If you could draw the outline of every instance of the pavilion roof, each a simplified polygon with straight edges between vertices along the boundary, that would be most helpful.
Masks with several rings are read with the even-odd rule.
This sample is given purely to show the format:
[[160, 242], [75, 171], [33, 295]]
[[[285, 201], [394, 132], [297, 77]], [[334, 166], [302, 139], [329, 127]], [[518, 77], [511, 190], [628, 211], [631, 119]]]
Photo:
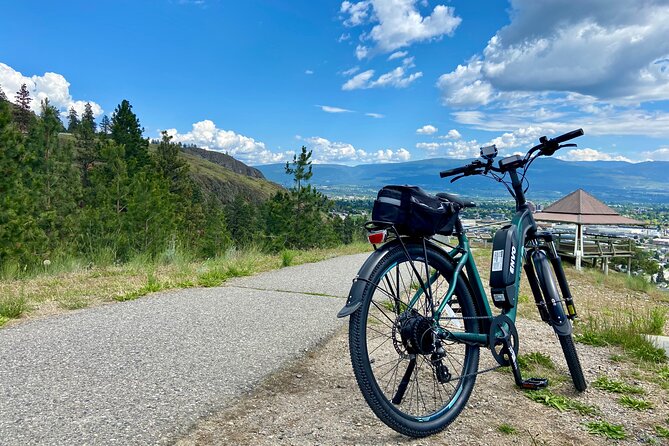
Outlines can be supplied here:
[[605, 204], [590, 194], [580, 188], [546, 207], [543, 212], [538, 212], [534, 216], [537, 221], [558, 222], [586, 225], [644, 225], [645, 223], [637, 220], [622, 216]]

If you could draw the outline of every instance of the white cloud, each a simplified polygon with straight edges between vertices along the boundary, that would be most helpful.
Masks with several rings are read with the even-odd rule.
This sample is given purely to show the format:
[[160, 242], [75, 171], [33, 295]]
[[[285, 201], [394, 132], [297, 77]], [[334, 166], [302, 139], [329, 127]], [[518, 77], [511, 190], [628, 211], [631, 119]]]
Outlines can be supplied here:
[[[40, 108], [40, 104], [43, 99], [48, 98], [52, 105], [65, 114], [72, 106], [81, 115], [83, 112], [86, 101], [73, 99], [69, 91], [70, 83], [60, 74], [51, 72], [47, 72], [41, 76], [35, 75], [28, 77], [10, 67], [4, 63], [0, 63], [0, 85], [10, 101], [14, 102], [14, 97], [16, 93], [20, 88], [22, 84], [26, 84], [32, 98], [31, 107], [33, 111], [39, 112]], [[103, 112], [102, 108], [95, 102], [90, 101], [95, 117], [100, 116]]]
[[457, 106], [484, 105], [495, 99], [498, 93], [511, 92], [531, 93], [541, 91], [572, 92], [618, 103], [637, 103], [652, 100], [669, 100], [669, 20], [669, 3], [663, 0], [650, 0], [640, 3], [636, 0], [565, 2], [538, 2], [534, 0], [512, 0], [511, 24], [501, 29], [490, 40], [481, 54], [441, 77], [439, 83], [446, 103]]
[[386, 116], [378, 113], [368, 112], [364, 114], [366, 115], [366, 116], [379, 119], [379, 118], [383, 118]]
[[447, 134], [447, 135], [443, 138], [457, 140], [462, 138], [460, 137], [462, 137], [459, 131], [455, 129], [450, 129]]
[[662, 147], [653, 151], [646, 151], [641, 153], [642, 158], [647, 160], [660, 161], [669, 161], [669, 147]]
[[375, 70], [368, 70], [357, 75], [350, 79], [342, 85], [342, 90], [369, 89], [369, 88], [386, 87], [404, 88], [408, 87], [411, 83], [423, 76], [423, 72], [417, 72], [410, 74], [406, 73], [405, 67], [400, 66], [389, 72], [381, 75], [377, 79], [372, 80]]
[[364, 33], [364, 38], [375, 42], [377, 49], [382, 52], [389, 52], [412, 45], [413, 43], [427, 41], [452, 34], [462, 20], [455, 15], [454, 8], [441, 5], [436, 5], [429, 15], [423, 16], [419, 11], [417, 7], [418, 0], [367, 0], [357, 2], [343, 1], [340, 11], [347, 17], [344, 21], [345, 26], [356, 26], [371, 23], [375, 24], [368, 33]]
[[387, 60], [390, 61], [396, 59], [402, 58], [408, 55], [408, 52], [406, 51], [399, 51], [392, 53], [388, 58]]
[[338, 42], [342, 43], [340, 42], [348, 41], [351, 37], [350, 33], [342, 33], [338, 39]]
[[426, 135], [431, 135], [437, 132], [438, 128], [432, 125], [428, 124], [428, 125], [421, 126], [423, 127], [417, 129], [416, 132], [417, 134]]
[[306, 71], [305, 69], [305, 74], [310, 75], [314, 74], [314, 71], [309, 69], [307, 69]]
[[322, 111], [329, 113], [345, 113], [352, 112], [352, 110], [345, 109], [343, 108], [324, 105], [317, 105], [315, 106], [321, 108]]
[[573, 149], [568, 151], [562, 155], [558, 155], [557, 158], [568, 161], [620, 161], [633, 162], [629, 158], [618, 155], [614, 155], [594, 149], [588, 148], [582, 149]]
[[345, 76], [350, 76], [354, 74], [360, 70], [360, 68], [359, 66], [355, 66], [351, 68], [340, 73]]
[[361, 60], [368, 56], [369, 50], [366, 46], [362, 45], [358, 45], [357, 44], [355, 53], [358, 60]]
[[348, 19], [344, 20], [344, 25], [352, 27], [357, 26], [366, 22], [369, 16], [370, 1], [361, 1], [357, 2], [343, 1], [340, 8], [340, 12], [343, 14], [348, 15]]
[[184, 133], [180, 133], [175, 129], [166, 129], [167, 133], [171, 136], [175, 142], [181, 142], [187, 144], [194, 144], [199, 147], [210, 150], [224, 152], [246, 163], [253, 164], [261, 164], [282, 162], [291, 159], [294, 152], [288, 151], [279, 153], [271, 152], [263, 142], [257, 141], [253, 138], [238, 134], [233, 131], [221, 129], [217, 128], [214, 122], [210, 120], [204, 120], [193, 124], [190, 132]]
[[326, 163], [335, 163], [354, 164], [378, 162], [383, 163], [408, 161], [411, 157], [410, 152], [403, 148], [395, 150], [391, 149], [383, 149], [372, 152], [368, 152], [363, 149], [357, 149], [351, 143], [338, 142], [334, 142], [322, 137], [312, 137], [308, 138], [304, 138], [305, 144], [312, 152], [312, 159], [315, 164]]

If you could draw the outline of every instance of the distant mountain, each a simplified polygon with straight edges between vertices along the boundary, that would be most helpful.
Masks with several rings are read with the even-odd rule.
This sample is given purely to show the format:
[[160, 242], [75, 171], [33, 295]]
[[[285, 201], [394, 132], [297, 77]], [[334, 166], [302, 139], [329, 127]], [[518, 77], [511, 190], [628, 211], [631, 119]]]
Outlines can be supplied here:
[[[554, 200], [581, 187], [606, 202], [656, 202], [669, 203], [669, 162], [649, 162], [637, 163], [596, 161], [592, 162], [568, 162], [553, 158], [543, 157], [533, 163], [527, 176], [530, 187], [527, 198], [538, 200]], [[482, 177], [468, 177], [453, 183], [439, 177], [440, 171], [466, 164], [472, 160], [437, 158], [401, 163], [349, 166], [325, 164], [313, 165], [312, 183], [328, 195], [373, 195], [382, 186], [388, 184], [414, 184], [433, 192], [447, 191], [483, 199], [506, 198], [510, 196], [503, 186], [490, 179]], [[286, 175], [282, 164], [258, 166], [268, 180], [290, 186], [290, 177]]]

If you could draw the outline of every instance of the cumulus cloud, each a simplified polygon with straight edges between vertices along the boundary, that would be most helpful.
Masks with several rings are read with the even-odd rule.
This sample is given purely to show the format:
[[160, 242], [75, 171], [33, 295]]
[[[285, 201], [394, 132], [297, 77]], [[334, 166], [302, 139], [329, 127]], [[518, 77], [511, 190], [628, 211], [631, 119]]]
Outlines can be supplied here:
[[311, 75], [315, 73], [313, 72], [315, 71], [309, 69], [305, 70], [305, 74], [307, 75]]
[[372, 29], [362, 35], [364, 39], [374, 41], [375, 49], [381, 52], [391, 52], [418, 42], [428, 41], [440, 38], [445, 35], [451, 35], [461, 22], [461, 18], [456, 16], [454, 8], [441, 5], [436, 5], [429, 15], [423, 16], [417, 6], [419, 0], [366, 0], [357, 2], [343, 1], [340, 10], [344, 17], [344, 25], [351, 27], [367, 24], [373, 24]]
[[322, 137], [310, 137], [302, 139], [307, 147], [312, 151], [312, 158], [314, 163], [342, 163], [346, 164], [373, 163], [384, 163], [408, 161], [411, 156], [410, 152], [403, 148], [395, 150], [391, 149], [382, 149], [372, 152], [368, 152], [363, 149], [357, 149], [350, 143], [331, 141]]
[[489, 41], [483, 52], [438, 80], [446, 104], [457, 106], [485, 105], [496, 99], [505, 99], [498, 93], [513, 92], [538, 92], [542, 91], [571, 92], [620, 103], [637, 103], [645, 101], [669, 99], [669, 20], [669, 4], [663, 0], [649, 0], [641, 3], [635, 0], [622, 0], [614, 2], [595, 0], [576, 2], [521, 0], [512, 0], [511, 24], [497, 32]]
[[360, 68], [359, 66], [355, 66], [351, 68], [340, 73], [345, 76], [350, 76], [356, 73], [360, 70]]
[[628, 158], [623, 156], [611, 154], [598, 150], [590, 148], [586, 148], [582, 149], [573, 149], [568, 151], [562, 155], [558, 155], [557, 158], [568, 161], [618, 161], [633, 162]]
[[425, 135], [432, 135], [438, 131], [438, 128], [432, 125], [427, 124], [421, 127], [416, 130], [417, 135], [418, 134]]
[[456, 140], [461, 139], [461, 137], [462, 137], [459, 131], [455, 129], [452, 129], [448, 131], [447, 135], [444, 136], [445, 139], [451, 139]]
[[642, 158], [646, 160], [661, 161], [669, 161], [669, 147], [662, 147], [653, 151], [646, 151], [641, 153]]
[[0, 63], [0, 85], [10, 101], [14, 100], [15, 93], [19, 90], [22, 84], [26, 84], [32, 98], [31, 107], [33, 111], [39, 112], [40, 108], [40, 104], [43, 99], [48, 98], [52, 105], [65, 114], [72, 106], [80, 115], [83, 113], [86, 102], [90, 102], [93, 112], [96, 117], [101, 115], [103, 111], [99, 104], [91, 101], [78, 100], [74, 100], [69, 91], [70, 83], [60, 74], [51, 72], [47, 72], [41, 76], [35, 75], [28, 77], [10, 67], [4, 63]]
[[372, 88], [384, 87], [405, 88], [418, 79], [424, 74], [419, 72], [408, 74], [404, 66], [400, 66], [389, 72], [381, 75], [377, 79], [373, 79], [376, 70], [368, 70], [358, 74], [344, 83], [341, 90], [369, 89]]
[[321, 108], [322, 111], [329, 113], [345, 113], [352, 112], [352, 110], [345, 109], [343, 108], [324, 105], [317, 105], [315, 106]]
[[219, 129], [212, 120], [203, 120], [192, 125], [191, 131], [184, 133], [180, 133], [175, 129], [166, 129], [167, 133], [171, 136], [175, 142], [181, 142], [187, 144], [193, 144], [202, 148], [215, 151], [224, 152], [246, 163], [253, 164], [263, 164], [281, 162], [292, 159], [294, 152], [288, 151], [279, 153], [271, 152], [263, 142], [257, 141], [253, 138], [238, 134], [230, 130]]

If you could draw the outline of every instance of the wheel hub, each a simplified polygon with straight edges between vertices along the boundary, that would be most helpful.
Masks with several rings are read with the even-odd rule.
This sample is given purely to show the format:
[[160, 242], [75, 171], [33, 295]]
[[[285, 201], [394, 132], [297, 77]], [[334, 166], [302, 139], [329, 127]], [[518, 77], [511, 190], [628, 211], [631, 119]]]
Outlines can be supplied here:
[[398, 330], [392, 330], [395, 332], [399, 331], [401, 342], [408, 354], [429, 354], [434, 352], [435, 340], [431, 320], [426, 317], [419, 314], [413, 309], [400, 315], [396, 323]]

